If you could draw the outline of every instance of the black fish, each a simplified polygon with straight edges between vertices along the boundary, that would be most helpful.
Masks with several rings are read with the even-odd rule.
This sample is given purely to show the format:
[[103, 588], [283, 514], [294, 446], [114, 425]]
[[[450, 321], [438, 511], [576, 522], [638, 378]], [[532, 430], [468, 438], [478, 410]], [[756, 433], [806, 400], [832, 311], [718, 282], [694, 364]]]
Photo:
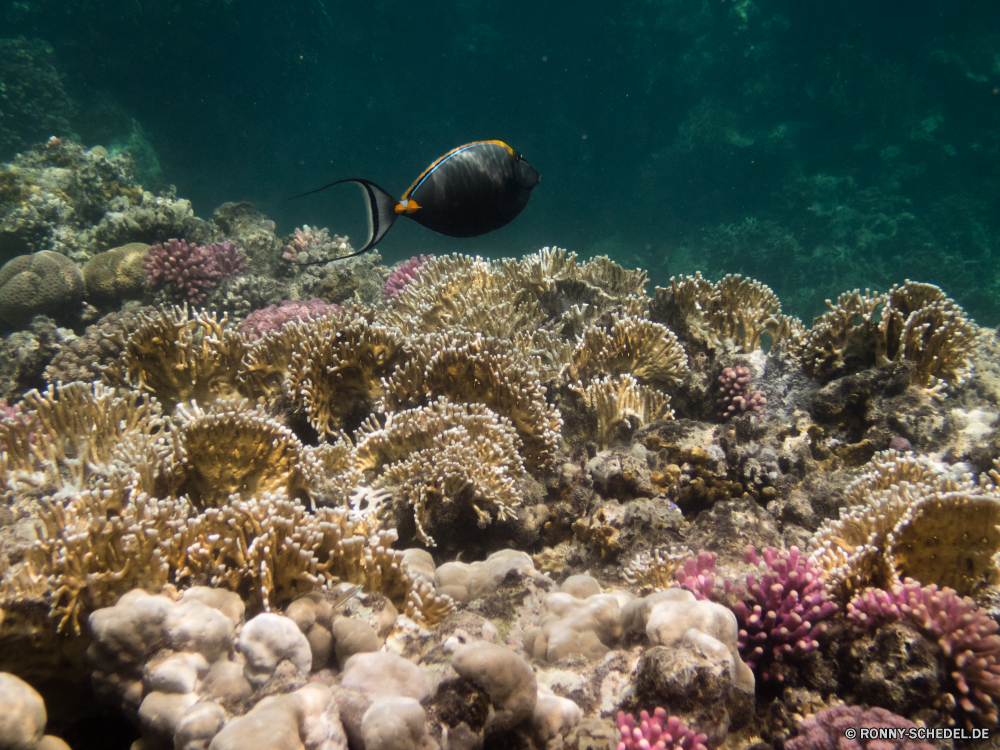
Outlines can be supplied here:
[[[540, 176], [522, 157], [507, 144], [496, 140], [469, 143], [455, 148], [433, 162], [415, 181], [398, 201], [371, 181], [359, 178], [340, 180], [304, 194], [308, 195], [341, 183], [357, 183], [361, 187], [369, 209], [369, 233], [365, 246], [352, 254], [334, 260], [351, 257], [368, 251], [385, 236], [398, 216], [404, 215], [431, 230], [450, 237], [471, 237], [488, 233], [509, 223], [523, 210]], [[298, 265], [308, 265], [331, 262], [327, 260]]]

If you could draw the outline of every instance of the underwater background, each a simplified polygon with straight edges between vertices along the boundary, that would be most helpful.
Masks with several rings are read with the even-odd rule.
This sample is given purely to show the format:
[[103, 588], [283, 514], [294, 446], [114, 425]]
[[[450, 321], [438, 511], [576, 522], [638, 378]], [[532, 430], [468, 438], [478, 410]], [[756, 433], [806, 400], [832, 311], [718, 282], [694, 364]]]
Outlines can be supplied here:
[[353, 189], [341, 188], [292, 202], [289, 197], [342, 177], [366, 177], [398, 195], [429, 162], [458, 144], [486, 138], [507, 140], [543, 175], [527, 211], [504, 230], [468, 241], [444, 238], [412, 225], [399, 227], [378, 248], [389, 265], [415, 254], [460, 252], [501, 258], [557, 243], [586, 257], [601, 253], [626, 266], [646, 268], [654, 284], [698, 270], [713, 281], [728, 272], [747, 275], [773, 287], [786, 312], [808, 320], [825, 310], [823, 300], [855, 287], [884, 290], [906, 278], [939, 284], [983, 326], [1000, 323], [996, 154], [1000, 148], [1000, 9], [994, 2], [882, 4], [854, 1], [810, 5], [786, 0], [633, 0], [566, 4], [455, 2], [280, 3], [224, 0], [191, 2], [29, 0], [4, 3], [0, 14], [0, 162], [53, 135], [130, 151], [137, 162], [136, 180], [148, 189], [173, 184], [201, 216], [225, 201], [249, 201], [277, 222], [279, 236], [304, 223], [327, 227], [361, 245], [364, 211]]

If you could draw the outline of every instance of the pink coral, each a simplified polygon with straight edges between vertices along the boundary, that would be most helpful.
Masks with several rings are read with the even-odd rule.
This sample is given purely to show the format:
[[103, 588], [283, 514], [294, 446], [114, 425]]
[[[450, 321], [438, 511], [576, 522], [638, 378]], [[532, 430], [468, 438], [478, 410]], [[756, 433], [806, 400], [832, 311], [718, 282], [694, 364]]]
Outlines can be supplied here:
[[[882, 708], [864, 709], [859, 706], [842, 705], [826, 708], [798, 723], [798, 736], [784, 743], [786, 750], [933, 750], [932, 744], [909, 738], [907, 730], [915, 729], [917, 725], [905, 718]], [[888, 730], [880, 733], [878, 738], [849, 738], [850, 730], [873, 727]]]
[[344, 311], [341, 307], [335, 304], [328, 304], [319, 298], [314, 298], [307, 301], [295, 300], [283, 301], [280, 306], [274, 305], [254, 311], [239, 325], [238, 331], [248, 336], [253, 340], [257, 339], [269, 332], [279, 330], [287, 323], [314, 319], [330, 314], [338, 314]]
[[890, 591], [868, 589], [854, 598], [848, 605], [848, 616], [855, 622], [867, 627], [874, 627], [887, 622], [904, 620], [924, 635], [939, 644], [954, 670], [949, 673], [954, 685], [953, 694], [957, 703], [966, 713], [966, 725], [997, 726], [998, 711], [996, 701], [1000, 699], [1000, 626], [970, 598], [960, 596], [955, 590], [934, 585], [922, 586], [911, 578], [903, 582], [895, 584]]
[[197, 304], [205, 298], [207, 291], [217, 286], [220, 280], [242, 275], [246, 267], [246, 256], [232, 243], [227, 241], [206, 246], [198, 246], [182, 240], [173, 239], [151, 247], [144, 258], [143, 266], [147, 285], [156, 286], [167, 284], [173, 285], [176, 298]]
[[674, 573], [674, 577], [679, 584], [693, 593], [697, 599], [710, 599], [715, 583], [714, 575], [716, 570], [717, 553], [707, 551], [702, 549], [698, 551], [697, 557], [690, 557], [684, 561], [683, 566]]
[[759, 568], [764, 574], [760, 581], [751, 573], [746, 577], [748, 600], [736, 604], [733, 608], [740, 626], [738, 641], [743, 660], [752, 668], [763, 667], [763, 679], [783, 680], [781, 663], [786, 654], [802, 654], [818, 647], [817, 638], [826, 630], [822, 621], [832, 617], [839, 607], [831, 601], [823, 583], [820, 570], [794, 546], [787, 551], [765, 548], [762, 559], [758, 558], [754, 547], [750, 545], [744, 550], [744, 561]]
[[422, 265], [435, 257], [433, 254], [429, 255], [414, 256], [393, 270], [386, 282], [382, 291], [383, 302], [387, 301], [401, 292], [408, 283], [419, 278], [418, 270]]
[[664, 708], [656, 708], [652, 717], [645, 711], [641, 711], [638, 727], [633, 716], [620, 711], [616, 717], [621, 736], [616, 750], [707, 750], [704, 743], [708, 736], [690, 729], [675, 716], [668, 717]]
[[763, 417], [766, 399], [758, 390], [750, 391], [750, 369], [742, 365], [735, 368], [725, 368], [718, 379], [720, 384], [720, 396], [718, 400], [720, 418], [727, 419], [747, 413], [753, 413], [759, 418]]

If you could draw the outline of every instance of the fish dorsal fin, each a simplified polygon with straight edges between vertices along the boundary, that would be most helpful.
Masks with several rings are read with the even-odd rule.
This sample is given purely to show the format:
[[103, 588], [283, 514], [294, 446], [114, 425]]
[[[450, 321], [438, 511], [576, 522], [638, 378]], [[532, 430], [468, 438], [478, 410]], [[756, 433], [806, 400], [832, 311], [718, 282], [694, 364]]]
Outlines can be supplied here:
[[364, 246], [350, 255], [309, 263], [296, 264], [302, 266], [322, 264], [337, 260], [341, 260], [362, 254], [373, 248], [385, 235], [394, 223], [398, 215], [394, 209], [398, 201], [384, 190], [371, 181], [361, 178], [350, 178], [337, 181], [311, 191], [296, 196], [292, 199], [319, 192], [335, 185], [347, 183], [355, 183], [360, 187], [366, 203], [368, 226], [368, 236]]

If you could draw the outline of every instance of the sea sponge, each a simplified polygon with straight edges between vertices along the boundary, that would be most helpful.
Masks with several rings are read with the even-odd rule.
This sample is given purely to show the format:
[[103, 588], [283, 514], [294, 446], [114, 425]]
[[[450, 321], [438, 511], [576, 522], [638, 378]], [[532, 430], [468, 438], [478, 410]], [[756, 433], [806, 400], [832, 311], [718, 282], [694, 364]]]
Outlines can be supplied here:
[[388, 414], [384, 426], [371, 418], [358, 432], [356, 454], [359, 469], [378, 473], [377, 485], [390, 487], [398, 499], [413, 506], [418, 538], [429, 546], [434, 544], [429, 529], [438, 525], [438, 516], [456, 513], [447, 507], [459, 501], [473, 511], [480, 527], [489, 524], [494, 515], [501, 520], [513, 518], [522, 495], [514, 479], [523, 473], [524, 467], [517, 450], [517, 436], [510, 421], [479, 404], [455, 404], [442, 397], [428, 406]]
[[35, 314], [46, 313], [60, 316], [77, 308], [85, 293], [85, 284], [83, 274], [74, 262], [62, 254], [46, 250], [34, 254], [15, 257], [0, 268], [0, 319], [12, 326], [22, 326], [28, 323]]
[[150, 246], [140, 242], [134, 242], [94, 255], [84, 266], [82, 272], [85, 280], [88, 299], [96, 304], [112, 304], [141, 296], [145, 282], [145, 274], [143, 268], [143, 260]]
[[314, 460], [291, 430], [272, 419], [260, 408], [250, 409], [248, 400], [218, 400], [206, 411], [193, 402], [189, 409], [179, 404], [174, 421], [180, 426], [171, 432], [170, 439], [173, 448], [166, 473], [175, 494], [186, 494], [198, 508], [222, 505], [235, 495], [245, 500], [264, 492], [284, 493], [292, 496], [307, 492], [311, 478], [320, 474], [320, 463]]
[[104, 378], [111, 385], [127, 387], [155, 395], [168, 412], [172, 412], [178, 402], [196, 401], [204, 406], [219, 398], [227, 398], [241, 395], [241, 384], [238, 378], [239, 365], [246, 351], [245, 340], [238, 334], [226, 328], [227, 316], [218, 321], [214, 313], [200, 312], [189, 313], [187, 305], [181, 307], [175, 306], [139, 316], [138, 328], [128, 335], [121, 337], [123, 349], [118, 361], [105, 370]]
[[545, 401], [546, 390], [537, 374], [511, 345], [501, 340], [464, 332], [451, 332], [423, 337], [415, 346], [409, 364], [397, 370], [387, 379], [379, 410], [389, 411], [426, 404], [442, 396], [455, 403], [482, 404], [513, 424], [520, 442], [518, 450], [530, 472], [551, 465], [559, 442], [562, 420], [558, 410]]

